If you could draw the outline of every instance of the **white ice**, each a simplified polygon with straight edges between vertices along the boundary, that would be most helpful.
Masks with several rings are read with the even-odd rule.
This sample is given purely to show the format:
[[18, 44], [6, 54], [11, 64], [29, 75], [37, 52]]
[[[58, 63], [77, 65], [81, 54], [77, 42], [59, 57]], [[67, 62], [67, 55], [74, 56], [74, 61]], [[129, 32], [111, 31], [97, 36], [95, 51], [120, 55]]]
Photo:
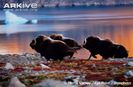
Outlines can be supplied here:
[[[5, 23], [8, 24], [24, 24], [28, 22], [29, 20], [25, 18], [18, 16], [15, 14], [7, 10], [6, 12], [5, 10]], [[32, 25], [33, 24], [35, 24], [39, 21], [36, 19], [35, 19], [31, 20]]]
[[25, 18], [20, 17], [11, 12], [7, 10], [5, 13], [5, 17], [6, 19], [5, 20], [6, 24], [23, 24], [29, 21]]

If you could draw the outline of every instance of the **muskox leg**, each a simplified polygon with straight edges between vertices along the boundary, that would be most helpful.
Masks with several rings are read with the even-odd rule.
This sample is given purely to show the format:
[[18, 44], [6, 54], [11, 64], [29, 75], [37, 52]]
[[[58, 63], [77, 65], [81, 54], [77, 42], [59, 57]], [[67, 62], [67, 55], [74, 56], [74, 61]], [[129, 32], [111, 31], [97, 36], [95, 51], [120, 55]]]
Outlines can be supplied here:
[[102, 56], [102, 61], [104, 59], [108, 59], [110, 57], [104, 56]]
[[45, 55], [42, 53], [40, 53], [41, 55], [42, 60], [44, 60], [44, 57], [48, 62], [50, 60], [49, 56]]
[[74, 53], [71, 53], [70, 58], [72, 58]]
[[96, 55], [91, 53], [88, 59], [89, 61], [92, 56], [94, 56], [92, 57], [97, 58]]
[[69, 58], [71, 59], [72, 58], [74, 53], [73, 52], [69, 52]]
[[86, 60], [90, 60], [90, 59], [92, 56], [92, 54], [90, 54], [89, 58]]

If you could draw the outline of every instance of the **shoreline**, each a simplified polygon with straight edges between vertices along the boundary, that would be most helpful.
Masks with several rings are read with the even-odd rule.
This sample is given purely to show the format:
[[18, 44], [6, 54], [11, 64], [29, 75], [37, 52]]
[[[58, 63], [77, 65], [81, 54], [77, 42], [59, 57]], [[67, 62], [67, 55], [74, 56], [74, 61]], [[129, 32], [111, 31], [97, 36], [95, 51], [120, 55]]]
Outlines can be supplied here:
[[74, 5], [73, 4], [63, 5], [56, 4], [52, 5], [48, 4], [39, 6], [36, 8], [2, 8], [4, 7], [0, 5], [0, 10], [13, 9], [42, 9], [47, 8], [45, 9], [50, 8], [69, 8], [80, 7], [78, 8], [82, 7], [81, 8], [85, 7], [92, 8], [104, 8], [117, 7], [133, 7], [133, 3], [131, 4], [114, 4], [108, 5], [104, 4], [106, 5], [102, 4], [94, 5], [96, 4], [87, 5], [85, 2], [84, 4]]

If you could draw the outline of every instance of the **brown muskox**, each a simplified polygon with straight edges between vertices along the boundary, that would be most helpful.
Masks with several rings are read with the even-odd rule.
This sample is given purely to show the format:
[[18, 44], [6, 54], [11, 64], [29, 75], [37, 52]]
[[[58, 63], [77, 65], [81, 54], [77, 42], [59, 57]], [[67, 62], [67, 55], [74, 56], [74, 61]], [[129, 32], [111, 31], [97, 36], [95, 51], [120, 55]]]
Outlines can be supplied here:
[[76, 50], [77, 49], [71, 48], [67, 45], [67, 44], [62, 41], [58, 40], [54, 40], [46, 36], [38, 36], [34, 41], [33, 39], [31, 43], [30, 44], [31, 48], [40, 53], [42, 57], [43, 55], [47, 60], [51, 59], [56, 60], [62, 60], [65, 56], [69, 56], [72, 57], [74, 53]]
[[114, 56], [115, 58], [119, 58], [128, 57], [128, 52], [124, 46], [118, 44], [114, 44], [115, 48], [115, 52]]
[[112, 43], [113, 42], [108, 39], [102, 40], [100, 38], [92, 36], [88, 37], [84, 42], [83, 47], [87, 49], [91, 52], [91, 54], [89, 58], [89, 60], [92, 55], [95, 59], [96, 57], [96, 55], [99, 54], [104, 58], [106, 59], [110, 57], [114, 57], [119, 58], [128, 57], [128, 53], [125, 47], [121, 45]]
[[74, 40], [70, 38], [66, 37], [65, 37], [61, 34], [51, 34], [49, 37], [55, 40], [60, 40], [66, 43], [69, 47], [73, 47], [81, 49], [81, 46]]

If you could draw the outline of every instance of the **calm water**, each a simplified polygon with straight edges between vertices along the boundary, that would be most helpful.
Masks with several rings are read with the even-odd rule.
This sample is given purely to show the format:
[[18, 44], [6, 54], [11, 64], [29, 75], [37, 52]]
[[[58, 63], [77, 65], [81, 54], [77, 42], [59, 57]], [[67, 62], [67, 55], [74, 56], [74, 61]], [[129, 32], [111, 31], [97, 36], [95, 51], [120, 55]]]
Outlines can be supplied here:
[[[76, 7], [70, 8], [51, 8], [36, 10], [24, 11], [26, 10], [20, 11], [12, 11], [15, 15], [21, 16], [30, 20], [30, 19], [34, 19], [43, 20], [43, 22], [39, 22], [39, 24], [34, 24], [14, 25], [0, 25], [0, 54], [7, 54], [12, 53], [10, 54], [19, 53], [34, 52], [29, 46], [29, 44], [33, 38], [40, 34], [45, 34], [47, 35], [53, 33], [61, 33], [65, 36], [73, 38], [78, 41], [79, 44], [82, 44], [84, 40], [87, 36], [94, 35], [100, 36], [102, 38], [106, 38], [110, 39], [116, 43], [118, 43], [122, 44], [128, 49], [130, 58], [132, 55], [133, 57], [133, 11], [133, 7], [119, 7], [99, 8], [80, 7]], [[5, 20], [4, 11], [0, 11], [0, 20]]]

